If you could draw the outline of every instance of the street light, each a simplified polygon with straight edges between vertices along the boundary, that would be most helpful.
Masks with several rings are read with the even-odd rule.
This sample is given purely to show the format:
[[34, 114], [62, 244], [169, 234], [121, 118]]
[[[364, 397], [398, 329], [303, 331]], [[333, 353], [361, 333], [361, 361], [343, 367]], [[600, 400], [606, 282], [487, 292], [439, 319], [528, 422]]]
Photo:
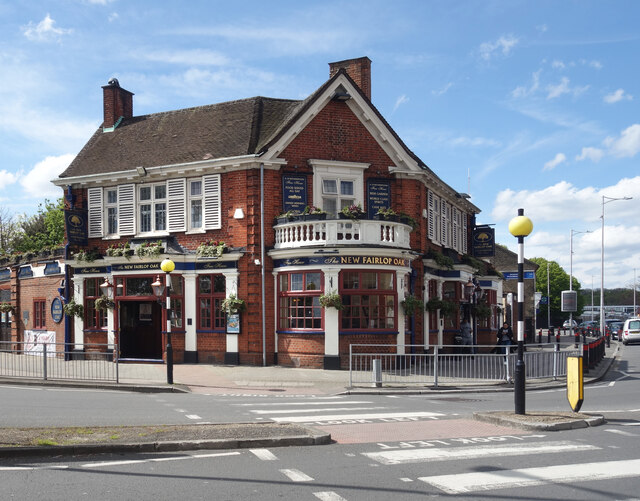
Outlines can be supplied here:
[[[619, 198], [609, 197], [602, 195], [602, 213], [601, 218], [602, 222], [601, 235], [601, 279], [600, 302], [600, 331], [601, 335], [605, 335], [605, 323], [604, 300], [604, 241], [605, 219], [605, 213], [604, 208], [605, 204], [615, 201], [632, 199], [632, 197], [621, 197]], [[607, 345], [610, 346], [610, 339], [607, 337]]]
[[469, 305], [469, 316], [473, 315], [472, 322], [472, 346], [473, 344], [472, 352], [476, 353], [477, 337], [477, 318], [475, 310], [475, 305], [482, 294], [482, 290], [477, 283], [476, 279], [469, 278], [468, 282], [464, 285], [464, 293]]
[[517, 337], [517, 359], [514, 374], [514, 392], [515, 414], [525, 414], [525, 366], [523, 357], [524, 347], [524, 238], [530, 234], [533, 229], [533, 223], [528, 217], [524, 216], [524, 209], [518, 209], [518, 216], [512, 219], [509, 223], [509, 232], [518, 239], [518, 285], [517, 289], [518, 297], [518, 314]]
[[[589, 233], [593, 232], [591, 230], [581, 231], [576, 231], [572, 229], [570, 231], [570, 277], [569, 290], [572, 291], [572, 281], [573, 277], [572, 272], [573, 243], [573, 235], [580, 234]], [[570, 336], [574, 333], [572, 312], [570, 312], [570, 316], [569, 320], [570, 326]], [[579, 333], [580, 332], [576, 331], [574, 340], [575, 342], [575, 346], [577, 349], [579, 342]]]
[[165, 272], [165, 282], [164, 286], [157, 275], [156, 281], [151, 284], [154, 293], [159, 299], [166, 289], [166, 328], [167, 338], [166, 353], [167, 375], [167, 384], [173, 384], [173, 350], [171, 340], [171, 300], [170, 296], [171, 290], [171, 279], [170, 274], [175, 268], [175, 264], [171, 259], [166, 259], [161, 262], [160, 267], [163, 272]]

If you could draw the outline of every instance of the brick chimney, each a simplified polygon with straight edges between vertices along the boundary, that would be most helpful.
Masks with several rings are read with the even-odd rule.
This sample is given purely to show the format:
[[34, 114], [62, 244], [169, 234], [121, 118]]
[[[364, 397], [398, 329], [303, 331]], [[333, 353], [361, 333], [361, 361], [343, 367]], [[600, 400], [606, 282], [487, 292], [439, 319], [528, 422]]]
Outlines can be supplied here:
[[370, 101], [371, 99], [371, 61], [367, 56], [359, 58], [346, 60], [337, 62], [329, 63], [330, 69], [330, 78], [334, 76], [341, 68], [344, 68], [348, 74], [360, 88]]
[[114, 127], [120, 118], [126, 119], [133, 117], [133, 96], [134, 94], [120, 87], [118, 80], [115, 78], [111, 78], [106, 86], [103, 86], [103, 98], [104, 120], [102, 125], [103, 129], [109, 129]]

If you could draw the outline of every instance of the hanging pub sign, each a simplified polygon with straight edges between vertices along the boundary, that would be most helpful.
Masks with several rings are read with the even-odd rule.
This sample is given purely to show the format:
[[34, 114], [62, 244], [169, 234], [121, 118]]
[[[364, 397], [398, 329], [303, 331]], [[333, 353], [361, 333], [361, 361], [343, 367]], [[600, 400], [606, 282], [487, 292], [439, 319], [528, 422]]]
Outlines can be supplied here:
[[478, 226], [473, 229], [472, 238], [473, 257], [493, 257], [495, 254], [495, 230], [488, 226]]
[[285, 175], [282, 177], [283, 197], [283, 212], [287, 212], [290, 211], [298, 213], [302, 213], [307, 205], [307, 180], [306, 176], [296, 175]]
[[390, 184], [388, 180], [378, 180], [372, 179], [368, 181], [367, 188], [367, 217], [372, 220], [379, 209], [386, 209], [390, 208], [391, 204]]
[[87, 211], [80, 209], [67, 209], [64, 211], [65, 219], [65, 224], [68, 243], [72, 245], [84, 246], [88, 245], [88, 238]]

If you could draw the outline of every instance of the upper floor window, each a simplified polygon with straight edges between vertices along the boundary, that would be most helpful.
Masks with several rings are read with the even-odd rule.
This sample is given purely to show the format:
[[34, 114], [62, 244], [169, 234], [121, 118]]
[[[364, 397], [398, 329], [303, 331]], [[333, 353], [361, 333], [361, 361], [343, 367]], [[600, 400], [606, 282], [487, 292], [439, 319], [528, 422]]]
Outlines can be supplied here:
[[182, 232], [190, 230], [212, 230], [221, 228], [221, 174], [213, 174], [191, 179], [175, 178], [163, 182], [138, 184], [125, 184], [107, 188], [87, 188], [88, 210], [88, 233], [90, 238], [97, 238], [109, 236], [134, 236], [140, 234], [175, 232]]
[[105, 200], [107, 224], [107, 235], [117, 235], [118, 231], [118, 210], [117, 201], [118, 203], [117, 188], [110, 188], [106, 190], [106, 200]]
[[364, 163], [317, 160], [312, 159], [307, 162], [314, 168], [314, 204], [320, 207], [334, 217], [343, 208], [353, 204], [363, 203], [364, 193], [363, 172], [370, 165]]
[[202, 188], [202, 182], [199, 178], [198, 180], [189, 180], [189, 229], [201, 229], [203, 225]]
[[139, 210], [140, 232], [145, 233], [155, 231], [165, 231], [167, 220], [167, 202], [166, 183], [150, 185], [143, 185], [139, 187]]

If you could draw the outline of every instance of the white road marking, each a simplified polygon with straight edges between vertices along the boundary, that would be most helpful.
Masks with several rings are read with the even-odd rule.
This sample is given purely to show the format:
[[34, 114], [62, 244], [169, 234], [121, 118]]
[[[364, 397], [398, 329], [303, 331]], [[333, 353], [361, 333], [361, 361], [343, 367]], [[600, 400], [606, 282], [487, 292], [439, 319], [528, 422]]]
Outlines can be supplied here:
[[555, 483], [564, 484], [587, 481], [631, 477], [636, 477], [640, 464], [640, 460], [628, 460], [561, 465], [489, 472], [420, 477], [419, 480], [432, 485], [449, 494], [455, 494], [468, 493], [476, 491], [489, 491], [507, 488], [518, 488]]
[[399, 479], [403, 482], [408, 482], [406, 483], [412, 482], [414, 481], [410, 478], [401, 478]]
[[628, 423], [620, 423], [624, 426], [640, 426], [640, 422], [630, 422]]
[[[232, 405], [239, 406], [301, 406], [326, 405], [334, 403], [335, 402], [324, 402], [326, 401], [318, 402], [315, 401], [311, 402], [291, 402], [279, 401], [281, 402], [269, 403], [263, 402], [234, 404]], [[349, 402], [340, 402], [340, 405], [369, 404], [374, 403], [370, 401], [351, 401]]]
[[176, 412], [185, 413], [188, 411], [183, 409], [176, 409], [178, 408], [174, 409]]
[[278, 460], [277, 456], [276, 456], [271, 452], [267, 449], [250, 449], [250, 452], [260, 459], [265, 461]]
[[628, 432], [620, 430], [614, 429], [605, 429], [604, 431], [616, 434], [627, 436], [638, 436], [638, 435]]
[[426, 417], [433, 418], [445, 415], [445, 414], [429, 412], [408, 412], [404, 413], [398, 412], [393, 413], [383, 413], [361, 414], [333, 415], [307, 416], [275, 417], [270, 419], [277, 422], [314, 422], [340, 420], [363, 419], [401, 418], [420, 417]]
[[186, 414], [185, 417], [192, 420], [200, 420], [202, 419], [199, 415], [191, 414]]
[[177, 461], [198, 458], [196, 459], [239, 455], [242, 453], [233, 451], [233, 452], [187, 455], [152, 458], [140, 460], [129, 460], [113, 461], [93, 463], [89, 463], [81, 465], [82, 468], [98, 468], [108, 466], [116, 466], [134, 464], [138, 464], [150, 462], [154, 462]]
[[415, 449], [388, 450], [362, 454], [367, 457], [385, 465], [392, 465], [423, 462], [459, 460], [489, 457], [500, 457], [535, 454], [576, 452], [580, 451], [597, 450], [601, 448], [587, 444], [581, 444], [568, 441], [560, 441], [556, 442], [530, 442], [524, 447], [522, 443], [482, 446], [460, 447], [445, 449], [440, 448], [436, 449], [419, 448]]
[[314, 479], [299, 470], [295, 469], [282, 469], [278, 470], [291, 480], [295, 482], [302, 482], [313, 481]]
[[23, 466], [17, 467], [0, 467], [0, 471], [32, 471], [36, 470], [55, 469], [67, 469], [70, 467], [67, 465], [54, 465], [52, 466], [43, 466], [21, 467]]
[[327, 491], [325, 492], [319, 492], [313, 493], [315, 497], [316, 497], [322, 501], [347, 501], [346, 499], [340, 496], [336, 493], [331, 491]]
[[326, 412], [345, 411], [376, 410], [380, 409], [384, 409], [387, 407], [381, 406], [377, 407], [341, 407], [331, 408], [309, 409], [286, 409], [264, 410], [251, 410], [250, 412], [257, 414], [291, 414], [295, 413], [316, 412]]

